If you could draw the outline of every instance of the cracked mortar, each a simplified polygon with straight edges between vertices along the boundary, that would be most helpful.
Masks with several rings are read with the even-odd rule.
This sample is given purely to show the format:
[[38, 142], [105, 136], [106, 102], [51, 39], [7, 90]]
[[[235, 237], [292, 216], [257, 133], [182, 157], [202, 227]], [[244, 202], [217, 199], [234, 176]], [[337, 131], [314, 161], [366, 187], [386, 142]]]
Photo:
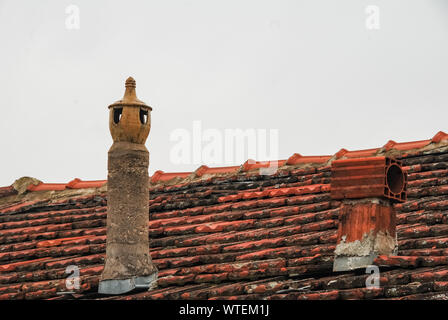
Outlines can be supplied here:
[[372, 229], [368, 234], [364, 232], [362, 240], [357, 240], [347, 243], [346, 240], [346, 235], [341, 237], [341, 242], [336, 246], [335, 253], [336, 256], [370, 256], [372, 253], [377, 254], [385, 255], [396, 254], [398, 248], [397, 239], [398, 238], [390, 236], [388, 232], [379, 231], [378, 233], [374, 234]]

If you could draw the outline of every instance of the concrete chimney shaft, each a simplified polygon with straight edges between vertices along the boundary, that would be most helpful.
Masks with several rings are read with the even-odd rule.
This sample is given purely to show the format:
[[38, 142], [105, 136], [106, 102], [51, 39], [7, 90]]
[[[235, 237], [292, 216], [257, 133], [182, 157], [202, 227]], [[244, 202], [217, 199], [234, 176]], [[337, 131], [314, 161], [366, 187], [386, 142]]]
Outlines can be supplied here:
[[158, 271], [151, 259], [149, 252], [149, 237], [148, 233], [149, 213], [149, 177], [148, 173], [149, 161], [149, 153], [145, 146], [145, 142], [150, 130], [150, 111], [153, 109], [137, 99], [135, 89], [135, 80], [130, 77], [126, 81], [126, 89], [124, 97], [110, 106], [109, 127], [114, 142], [108, 153], [107, 211], [107, 237], [105, 266], [101, 276], [98, 291], [104, 294], [122, 294], [137, 288], [150, 288], [156, 284]]

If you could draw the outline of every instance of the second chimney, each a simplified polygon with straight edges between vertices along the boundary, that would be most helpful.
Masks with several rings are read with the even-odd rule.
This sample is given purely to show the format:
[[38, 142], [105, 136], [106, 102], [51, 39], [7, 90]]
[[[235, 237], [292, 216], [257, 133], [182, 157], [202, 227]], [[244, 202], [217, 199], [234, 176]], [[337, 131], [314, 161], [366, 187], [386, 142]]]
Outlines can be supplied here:
[[407, 176], [399, 161], [384, 157], [367, 158], [336, 160], [332, 162], [331, 199], [342, 200], [334, 262], [333, 271], [344, 271], [368, 267], [378, 255], [395, 255], [398, 249], [396, 231], [396, 215], [393, 202], [404, 202], [406, 198]]
[[104, 294], [120, 294], [128, 292], [136, 288], [149, 288], [156, 283], [158, 271], [151, 259], [149, 252], [149, 177], [148, 173], [149, 159], [149, 153], [145, 146], [145, 142], [149, 134], [150, 128], [150, 111], [153, 109], [137, 99], [135, 89], [136, 85], [134, 79], [130, 77], [126, 81], [126, 90], [123, 98], [110, 106], [109, 128], [113, 139], [113, 144], [108, 153], [107, 209], [107, 235], [105, 267], [101, 276], [98, 291]]

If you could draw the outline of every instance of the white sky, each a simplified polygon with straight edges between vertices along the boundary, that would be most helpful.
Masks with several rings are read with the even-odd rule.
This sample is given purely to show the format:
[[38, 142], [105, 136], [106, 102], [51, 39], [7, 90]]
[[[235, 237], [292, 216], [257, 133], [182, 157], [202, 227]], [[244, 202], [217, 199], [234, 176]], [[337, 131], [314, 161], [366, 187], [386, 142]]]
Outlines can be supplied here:
[[[343, 147], [350, 150], [380, 147], [390, 139], [398, 142], [429, 139], [440, 130], [447, 132], [448, 100], [448, 0], [366, 0], [217, 1], [205, 0], [175, 1], [94, 1], [75, 0], [0, 1], [0, 90], [1, 94], [0, 139], [1, 164], [0, 186], [9, 185], [20, 176], [31, 176], [47, 182], [67, 182], [76, 177], [86, 180], [107, 179], [107, 151], [112, 142], [108, 127], [108, 105], [123, 97], [125, 79], [131, 74], [136, 80], [138, 97], [153, 107], [151, 132], [147, 144], [151, 154], [150, 173], [160, 169], [167, 172], [196, 170], [199, 164], [177, 165], [170, 161], [170, 150], [174, 144], [169, 138], [174, 129], [185, 128], [191, 132], [194, 120], [201, 120], [203, 128], [279, 129], [279, 158], [284, 160], [296, 152], [305, 155], [333, 154]], [[376, 5], [380, 10], [380, 30], [368, 30], [365, 25], [367, 5]], [[80, 30], [66, 29], [66, 6], [76, 4], [80, 10]]]

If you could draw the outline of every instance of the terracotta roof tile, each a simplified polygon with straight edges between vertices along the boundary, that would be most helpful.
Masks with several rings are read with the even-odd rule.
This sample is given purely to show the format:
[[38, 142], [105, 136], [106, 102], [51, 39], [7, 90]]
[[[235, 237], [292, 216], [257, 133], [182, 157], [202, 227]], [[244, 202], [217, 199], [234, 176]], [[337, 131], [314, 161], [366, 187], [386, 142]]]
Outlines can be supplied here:
[[432, 138], [432, 142], [437, 143], [442, 142], [440, 141], [448, 140], [448, 134], [442, 131], [440, 131]]
[[316, 163], [318, 164], [325, 163], [331, 159], [331, 156], [303, 156], [297, 153], [296, 153], [286, 160], [286, 164], [290, 165], [294, 165], [310, 163]]
[[107, 180], [89, 181], [83, 181], [77, 178], [75, 178], [75, 179], [69, 182], [66, 186], [66, 188], [74, 189], [93, 188], [99, 188], [106, 184]]
[[[440, 131], [433, 139], [406, 143], [389, 142], [384, 148], [350, 151], [343, 149], [332, 156], [306, 157], [296, 154], [278, 163], [278, 172], [270, 175], [259, 174], [259, 170], [268, 167], [272, 162], [247, 162], [242, 166], [216, 168], [201, 166], [195, 172], [167, 173], [157, 170], [151, 178], [150, 197], [150, 253], [159, 270], [158, 288], [147, 292], [133, 293], [113, 299], [382, 299], [438, 298], [448, 288], [448, 212], [448, 135]], [[107, 181], [85, 181], [75, 179], [65, 184], [43, 183], [28, 187], [29, 193], [50, 190], [69, 192], [73, 189], [98, 188], [91, 195], [69, 195], [56, 199], [41, 197], [27, 202], [26, 194], [19, 197], [12, 187], [0, 188], [0, 196], [11, 201], [0, 206], [0, 299], [66, 299], [57, 292], [65, 291], [66, 266], [80, 266], [81, 287], [72, 298], [108, 298], [97, 294], [98, 280], [104, 265], [106, 233], [106, 194], [100, 189]], [[384, 152], [392, 152], [408, 171], [408, 201], [396, 204], [399, 250], [397, 256], [389, 257], [380, 256], [375, 260], [381, 270], [381, 288], [365, 289], [366, 274], [334, 273], [332, 269], [336, 241], [340, 202], [330, 198], [331, 161], [340, 158], [346, 159], [384, 156]]]

